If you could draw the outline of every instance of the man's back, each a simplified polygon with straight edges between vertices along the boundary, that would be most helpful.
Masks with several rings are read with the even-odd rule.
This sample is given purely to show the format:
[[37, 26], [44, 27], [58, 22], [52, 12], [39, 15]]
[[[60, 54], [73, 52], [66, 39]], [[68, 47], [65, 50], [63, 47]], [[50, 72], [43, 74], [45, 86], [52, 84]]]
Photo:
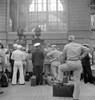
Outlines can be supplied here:
[[70, 42], [69, 44], [65, 45], [63, 52], [65, 55], [68, 61], [69, 60], [78, 60], [81, 55], [84, 51], [89, 50], [87, 48], [78, 43]]
[[67, 59], [79, 59], [79, 57], [81, 54], [82, 47], [81, 49], [82, 46], [80, 44], [71, 42], [72, 43], [70, 43], [66, 45], [67, 49]]
[[17, 50], [13, 51], [11, 58], [17, 61], [20, 61], [24, 59], [24, 53], [20, 50]]
[[32, 54], [32, 62], [34, 66], [36, 66], [43, 65], [44, 59], [44, 53], [40, 50], [35, 50]]

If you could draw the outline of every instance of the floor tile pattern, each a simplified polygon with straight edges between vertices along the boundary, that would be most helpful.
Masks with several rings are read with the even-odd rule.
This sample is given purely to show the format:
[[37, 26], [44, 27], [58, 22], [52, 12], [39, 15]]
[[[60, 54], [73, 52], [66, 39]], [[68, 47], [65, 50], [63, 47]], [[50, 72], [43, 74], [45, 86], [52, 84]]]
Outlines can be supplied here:
[[[13, 86], [10, 84], [8, 88], [1, 88], [0, 90], [2, 90], [5, 92], [2, 94], [0, 94], [0, 100], [74, 100], [71, 98], [57, 97], [53, 97], [52, 92], [52, 87], [47, 85], [41, 86], [30, 86], [30, 83], [28, 82], [24, 85], [17, 85]], [[89, 84], [83, 84], [85, 83], [81, 82], [80, 87], [81, 92], [80, 93], [80, 100], [95, 100], [95, 85], [91, 84], [87, 83]]]

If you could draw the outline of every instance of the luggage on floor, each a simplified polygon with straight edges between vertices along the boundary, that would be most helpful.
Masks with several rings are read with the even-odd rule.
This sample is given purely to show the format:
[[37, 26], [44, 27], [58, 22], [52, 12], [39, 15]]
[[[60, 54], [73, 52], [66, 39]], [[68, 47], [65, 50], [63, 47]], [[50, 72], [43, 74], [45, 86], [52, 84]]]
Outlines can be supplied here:
[[31, 86], [35, 86], [36, 84], [36, 76], [33, 75], [30, 79], [30, 84]]
[[8, 87], [8, 78], [6, 74], [6, 73], [3, 72], [1, 76], [0, 82], [0, 86], [3, 87]]
[[70, 85], [64, 84], [63, 86], [59, 85], [53, 85], [53, 96], [64, 97], [72, 97], [73, 95], [74, 85], [70, 84], [72, 85], [68, 84]]
[[53, 78], [52, 76], [47, 76], [46, 80], [48, 85], [53, 86], [54, 83]]
[[65, 71], [63, 74], [63, 85], [55, 84], [53, 86], [53, 96], [64, 97], [72, 97], [73, 95], [74, 88], [74, 84], [68, 84], [69, 80], [70, 71], [69, 73], [69, 71]]
[[29, 81], [30, 80], [30, 76], [28, 72], [25, 76], [25, 81]]

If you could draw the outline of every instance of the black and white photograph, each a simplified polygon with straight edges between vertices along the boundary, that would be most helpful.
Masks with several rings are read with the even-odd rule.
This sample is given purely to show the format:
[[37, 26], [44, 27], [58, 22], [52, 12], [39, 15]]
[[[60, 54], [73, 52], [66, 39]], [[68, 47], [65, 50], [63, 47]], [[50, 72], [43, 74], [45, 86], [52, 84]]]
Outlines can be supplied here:
[[95, 0], [0, 0], [0, 100], [95, 100]]

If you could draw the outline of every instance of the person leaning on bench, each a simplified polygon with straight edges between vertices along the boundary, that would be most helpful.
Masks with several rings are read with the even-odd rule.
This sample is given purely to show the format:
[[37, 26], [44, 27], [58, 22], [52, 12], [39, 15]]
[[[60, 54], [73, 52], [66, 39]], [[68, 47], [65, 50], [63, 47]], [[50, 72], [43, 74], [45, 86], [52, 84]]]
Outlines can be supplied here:
[[58, 78], [56, 82], [57, 84], [62, 85], [63, 83], [63, 71], [73, 71], [74, 75], [74, 89], [73, 96], [73, 100], [79, 100], [80, 90], [80, 83], [79, 85], [80, 81], [80, 76], [82, 71], [82, 67], [81, 60], [84, 56], [85, 58], [86, 53], [90, 50], [88, 49], [82, 45], [78, 43], [75, 43], [75, 37], [71, 35], [71, 36], [68, 37], [68, 41], [69, 43], [65, 45], [63, 51], [62, 55], [62, 59], [60, 60], [62, 60], [62, 64], [58, 66]]

